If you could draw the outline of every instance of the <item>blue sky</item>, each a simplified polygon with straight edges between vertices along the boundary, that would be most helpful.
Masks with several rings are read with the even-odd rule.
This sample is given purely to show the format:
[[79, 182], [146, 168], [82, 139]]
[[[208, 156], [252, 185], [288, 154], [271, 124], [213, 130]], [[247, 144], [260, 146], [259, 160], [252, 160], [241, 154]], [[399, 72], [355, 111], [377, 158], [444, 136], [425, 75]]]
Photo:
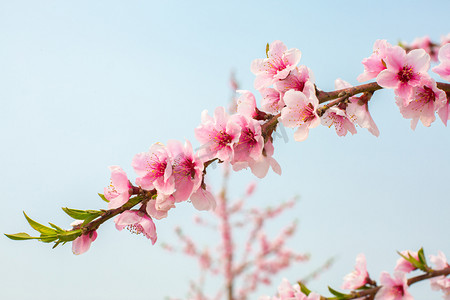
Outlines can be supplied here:
[[[369, 55], [375, 39], [386, 39], [392, 43], [426, 35], [436, 40], [450, 31], [448, 17], [449, 1], [376, 1], [278, 1], [158, 1], [1, 1], [0, 6], [0, 81], [0, 138], [0, 184], [1, 192], [0, 230], [6, 233], [30, 231], [21, 211], [41, 222], [50, 221], [67, 228], [71, 221], [59, 208], [64, 206], [89, 209], [105, 208], [96, 195], [109, 181], [108, 165], [121, 165], [132, 178], [131, 158], [137, 153], [145, 151], [155, 142], [188, 138], [197, 147], [193, 129], [200, 123], [200, 111], [227, 104], [230, 96], [228, 81], [230, 71], [234, 70], [242, 88], [252, 90], [254, 77], [250, 70], [251, 60], [264, 57], [265, 44], [277, 39], [302, 51], [301, 63], [313, 69], [319, 89], [330, 90], [338, 77], [357, 85], [356, 77], [363, 71], [361, 60]], [[304, 276], [332, 255], [339, 258], [332, 269], [310, 285], [312, 289], [325, 293], [327, 285], [340, 287], [342, 277], [352, 270], [356, 254], [365, 252], [370, 273], [376, 280], [381, 270], [393, 271], [397, 250], [425, 248], [427, 254], [441, 250], [450, 257], [450, 244], [448, 238], [450, 204], [448, 182], [450, 140], [448, 129], [438, 120], [428, 129], [419, 124], [415, 132], [410, 129], [409, 122], [401, 117], [391, 91], [376, 92], [370, 104], [372, 115], [381, 132], [379, 139], [360, 128], [357, 135], [341, 138], [326, 127], [315, 128], [305, 142], [294, 142], [291, 129], [286, 129], [288, 140], [275, 140], [275, 156], [283, 170], [282, 177], [272, 173], [259, 182], [259, 187], [250, 204], [260, 207], [298, 195], [301, 201], [287, 218], [299, 218], [298, 238], [290, 243], [290, 247], [312, 254], [311, 262], [299, 265], [280, 275], [293, 281]], [[117, 299], [132, 298], [161, 299], [165, 296], [183, 297], [188, 286], [188, 278], [196, 277], [195, 265], [182, 256], [171, 256], [144, 238], [117, 231], [111, 222], [99, 229], [99, 236], [88, 253], [74, 257], [69, 245], [51, 250], [49, 245], [0, 239], [0, 280], [5, 288], [0, 289], [1, 299], [80, 299]], [[156, 224], [160, 241], [175, 241], [173, 226], [181, 225], [208, 243], [212, 237], [191, 227], [190, 218], [196, 211], [189, 204], [181, 205], [167, 219]], [[233, 174], [231, 193], [237, 196], [254, 177], [247, 171]], [[416, 298], [440, 299], [441, 295], [423, 283], [411, 289]], [[220, 171], [210, 175], [211, 185], [218, 187]], [[275, 291], [273, 286], [260, 290], [258, 295]]]

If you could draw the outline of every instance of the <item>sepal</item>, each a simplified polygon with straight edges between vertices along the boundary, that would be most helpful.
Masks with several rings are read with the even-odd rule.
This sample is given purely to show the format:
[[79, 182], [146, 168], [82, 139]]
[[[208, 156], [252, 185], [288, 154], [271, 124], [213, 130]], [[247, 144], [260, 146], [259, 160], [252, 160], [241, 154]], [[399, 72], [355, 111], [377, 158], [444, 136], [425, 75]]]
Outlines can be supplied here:
[[103, 195], [105, 194], [98, 193], [98, 194], [102, 200], [108, 203], [111, 202]]
[[67, 214], [74, 219], [79, 220], [84, 220], [83, 224], [86, 224], [98, 217], [102, 214], [102, 211], [94, 210], [85, 210], [73, 209], [65, 207], [61, 209]]
[[298, 283], [300, 287], [302, 293], [304, 293], [307, 297], [311, 292], [303, 283], [299, 281]]
[[401, 257], [410, 263], [416, 268], [421, 270], [425, 272], [429, 272], [430, 270], [430, 266], [429, 268], [426, 262], [426, 257], [425, 259], [423, 248], [421, 248], [418, 252], [418, 259], [415, 258], [409, 253], [408, 252], [408, 256], [401, 254], [398, 250], [397, 252]]
[[335, 296], [335, 298], [333, 299], [343, 300], [351, 298], [353, 296], [346, 294], [342, 293], [335, 290], [329, 286], [328, 287], [329, 292]]

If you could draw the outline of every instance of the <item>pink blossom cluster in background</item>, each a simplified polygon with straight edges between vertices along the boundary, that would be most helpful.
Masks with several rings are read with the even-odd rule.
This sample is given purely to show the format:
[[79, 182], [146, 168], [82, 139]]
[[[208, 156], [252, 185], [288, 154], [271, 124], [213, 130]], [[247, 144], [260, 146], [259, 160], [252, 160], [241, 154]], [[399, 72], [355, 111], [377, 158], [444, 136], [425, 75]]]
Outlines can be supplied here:
[[[407, 250], [399, 253], [403, 256], [398, 259], [392, 276], [387, 272], [381, 272], [378, 284], [370, 277], [366, 267], [366, 260], [364, 254], [357, 255], [355, 269], [344, 277], [344, 281], [341, 288], [345, 290], [352, 290], [347, 294], [330, 289], [331, 292], [339, 299], [363, 299], [386, 300], [410, 300], [414, 299], [408, 290], [409, 286], [417, 281], [425, 279], [420, 276], [407, 278], [410, 273], [420, 269], [422, 271], [426, 270], [426, 274], [434, 276], [429, 276], [432, 289], [442, 291], [444, 300], [450, 299], [450, 278], [444, 276], [440, 276], [437, 272], [450, 269], [450, 267], [444, 254], [440, 250], [437, 256], [433, 255], [429, 255], [429, 260], [433, 263], [434, 268], [429, 267], [424, 260], [424, 258], [419, 258], [419, 253]], [[319, 295], [309, 291], [302, 283], [291, 285], [287, 279], [284, 279], [278, 288], [278, 295], [273, 297], [265, 296], [261, 296], [258, 300], [302, 300], [321, 299]]]
[[[296, 199], [281, 203], [276, 206], [263, 209], [257, 208], [248, 209], [245, 204], [254, 191], [256, 186], [254, 182], [249, 184], [246, 192], [239, 198], [233, 201], [228, 198], [226, 184], [229, 174], [228, 168], [225, 166], [224, 179], [224, 184], [220, 192], [216, 194], [217, 206], [214, 212], [214, 218], [210, 221], [198, 215], [195, 219], [195, 223], [215, 232], [219, 239], [218, 245], [200, 245], [197, 241], [186, 234], [181, 228], [177, 227], [175, 231], [180, 240], [174, 244], [163, 243], [163, 247], [170, 252], [179, 252], [197, 261], [200, 273], [198, 280], [191, 280], [187, 298], [207, 300], [214, 299], [251, 299], [251, 294], [261, 285], [267, 285], [273, 283], [271, 278], [294, 263], [304, 262], [309, 259], [309, 255], [300, 253], [286, 247], [286, 242], [292, 237], [296, 230], [296, 222], [293, 222], [281, 230], [277, 236], [269, 237], [264, 230], [268, 222], [280, 216], [295, 205]], [[204, 287], [210, 276], [219, 277], [224, 284], [219, 286], [216, 291], [212, 292], [210, 287], [207, 293]], [[245, 235], [245, 244], [239, 245], [235, 237]], [[327, 268], [320, 268], [317, 273], [321, 272]]]

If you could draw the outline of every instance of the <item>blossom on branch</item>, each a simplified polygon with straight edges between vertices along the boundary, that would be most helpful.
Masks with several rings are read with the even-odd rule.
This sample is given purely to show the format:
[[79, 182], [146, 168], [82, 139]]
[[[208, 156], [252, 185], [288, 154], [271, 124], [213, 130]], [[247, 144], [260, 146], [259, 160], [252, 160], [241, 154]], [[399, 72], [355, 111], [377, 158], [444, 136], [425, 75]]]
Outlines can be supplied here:
[[395, 272], [392, 279], [388, 272], [382, 272], [380, 276], [380, 283], [382, 286], [380, 290], [376, 294], [374, 300], [412, 300], [414, 299], [408, 291], [408, 287], [407, 280], [405, 273], [401, 272]]
[[[416, 269], [416, 267], [410, 262], [406, 260], [402, 257], [400, 257], [397, 261], [394, 270], [403, 272], [408, 273]], [[415, 259], [419, 261], [418, 252], [410, 251], [411, 250], [408, 250], [400, 252], [402, 255], [408, 258], [411, 256]]]
[[407, 105], [412, 100], [410, 99], [413, 92], [413, 87], [419, 86], [421, 81], [425, 77], [429, 77], [428, 72], [427, 74], [430, 64], [430, 56], [422, 49], [413, 50], [408, 53], [402, 48], [398, 46], [394, 46], [394, 47], [387, 49], [387, 55], [385, 61], [387, 68], [378, 74], [377, 79], [377, 83], [381, 86], [387, 88], [394, 88], [396, 95], [404, 99], [404, 105]]
[[324, 114], [321, 118], [322, 125], [329, 127], [334, 126], [338, 136], [345, 136], [348, 130], [352, 135], [357, 133], [355, 126], [350, 118], [347, 114], [346, 111], [338, 106], [334, 106], [327, 109]]
[[282, 109], [280, 120], [284, 126], [292, 128], [298, 127], [294, 135], [294, 139], [297, 141], [304, 141], [308, 136], [309, 128], [317, 127], [320, 123], [320, 119], [316, 111], [319, 102], [315, 94], [315, 89], [313, 84], [309, 82], [306, 82], [304, 92], [289, 90], [284, 96], [284, 102], [286, 103], [286, 107]]
[[357, 79], [360, 82], [366, 81], [377, 77], [380, 72], [386, 69], [386, 65], [385, 60], [387, 56], [387, 50], [393, 46], [385, 40], [376, 40], [373, 47], [373, 52], [371, 56], [362, 60], [364, 67], [364, 73], [360, 74]]
[[151, 240], [152, 244], [155, 244], [157, 237], [156, 228], [154, 223], [150, 216], [145, 213], [141, 211], [133, 210], [128, 210], [117, 216], [114, 220], [116, 228], [120, 231], [126, 227], [130, 232], [137, 234], [142, 234], [146, 237]]
[[[437, 88], [436, 83], [432, 78], [423, 78], [418, 86], [414, 87], [412, 90], [412, 94], [408, 101], [401, 97], [396, 97], [396, 102], [404, 118], [411, 119], [411, 127], [414, 131], [420, 118], [420, 120], [424, 126], [428, 127], [436, 120], [435, 112], [445, 108], [447, 104], [447, 98], [445, 92]], [[447, 120], [442, 119], [445, 125]]]
[[175, 192], [172, 194], [176, 203], [186, 201], [191, 195], [195, 191], [200, 187], [203, 176], [204, 165], [196, 153], [194, 155], [192, 146], [190, 142], [186, 140], [184, 146], [180, 141], [172, 140], [167, 143], [167, 147], [172, 159], [173, 175], [175, 179]]
[[292, 69], [293, 70], [297, 65], [301, 58], [301, 52], [297, 49], [291, 49], [287, 50], [287, 48], [282, 42], [277, 40], [270, 44], [269, 50], [267, 52], [267, 58], [263, 59], [256, 59], [251, 63], [251, 72], [256, 75], [254, 86], [256, 90], [272, 85], [275, 81], [286, 78]]
[[[97, 232], [95, 230], [79, 235], [72, 243], [72, 250], [73, 254], [78, 255], [82, 254], [88, 251], [92, 242], [96, 240], [97, 236]], [[83, 223], [83, 221], [79, 220], [77, 220], [73, 222], [72, 221], [71, 226], [75, 227]]]
[[[450, 278], [447, 276], [438, 276], [440, 277], [431, 278], [430, 280], [431, 288], [434, 290], [441, 290], [444, 294], [444, 298], [445, 300], [449, 300], [450, 298]], [[449, 267], [446, 257], [444, 253], [440, 251], [438, 251], [438, 256], [430, 255], [430, 261], [435, 265], [435, 269], [437, 270], [441, 270], [445, 268]]]
[[367, 283], [369, 282], [369, 275], [367, 271], [365, 255], [361, 253], [357, 256], [356, 261], [355, 270], [344, 277], [344, 281], [341, 287], [342, 289], [346, 289], [351, 290], [357, 289], [363, 286]]
[[160, 143], [155, 143], [150, 147], [149, 152], [143, 152], [135, 155], [132, 162], [132, 165], [136, 173], [141, 177], [136, 178], [136, 183], [142, 188], [146, 190], [156, 189], [158, 193], [168, 195], [173, 193], [175, 189], [175, 178], [172, 172], [172, 167], [171, 158], [165, 146]]
[[432, 69], [432, 71], [436, 73], [443, 79], [447, 81], [450, 81], [450, 43], [449, 43], [440, 48], [438, 56], [440, 63], [440, 64]]
[[104, 195], [107, 200], [109, 200], [108, 207], [110, 209], [118, 208], [124, 204], [128, 201], [130, 196], [129, 191], [132, 186], [129, 181], [126, 174], [121, 167], [117, 166], [112, 166], [108, 168], [111, 170], [111, 182], [109, 186], [104, 188]]
[[[354, 96], [349, 98], [347, 103], [345, 103], [345, 109], [346, 113], [350, 120], [358, 125], [362, 128], [366, 128], [371, 133], [375, 136], [379, 137], [379, 130], [377, 126], [373, 120], [369, 111], [368, 102], [371, 96], [364, 94], [359, 97]], [[349, 83], [339, 78], [335, 80], [335, 89], [343, 89], [353, 87]]]
[[208, 110], [203, 110], [201, 117], [201, 125], [195, 129], [195, 135], [197, 139], [202, 145], [199, 151], [200, 160], [206, 161], [209, 159], [217, 158], [222, 161], [228, 161], [232, 160], [234, 155], [233, 144], [239, 140], [240, 134], [240, 127], [232, 121], [223, 107], [216, 107], [214, 114], [214, 118], [208, 115]]

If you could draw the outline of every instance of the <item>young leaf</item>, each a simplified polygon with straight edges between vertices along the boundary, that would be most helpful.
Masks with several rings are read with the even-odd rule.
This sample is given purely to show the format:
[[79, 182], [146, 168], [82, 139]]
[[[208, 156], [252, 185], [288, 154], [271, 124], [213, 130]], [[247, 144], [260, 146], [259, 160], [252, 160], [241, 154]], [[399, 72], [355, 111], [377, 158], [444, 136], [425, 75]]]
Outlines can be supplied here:
[[41, 224], [36, 222], [27, 216], [25, 212], [23, 212], [24, 215], [31, 227], [37, 231], [43, 234], [55, 234], [56, 232], [56, 230], [45, 226]]
[[419, 260], [423, 265], [427, 267], [426, 257], [425, 259], [425, 257], [423, 248], [421, 248], [418, 252], [418, 256]]
[[109, 200], [107, 199], [106, 198], [103, 194], [99, 193], [98, 194], [102, 200], [108, 203], [109, 203]]
[[81, 235], [81, 230], [79, 229], [77, 230], [65, 231], [61, 233], [58, 233], [57, 237], [59, 238], [58, 242], [63, 242], [63, 243], [72, 241], [74, 240]]
[[270, 47], [269, 43], [267, 43], [266, 46], [266, 56], [268, 59], [268, 54]]
[[65, 207], [63, 207], [62, 210], [67, 214], [74, 219], [80, 220], [84, 220], [93, 216], [94, 216], [94, 220], [97, 217], [101, 214], [101, 211], [91, 210], [85, 210], [73, 209]]
[[63, 232], [64, 230], [59, 227], [58, 226], [54, 224], [49, 222], [49, 223], [51, 226], [52, 227], [55, 229], [59, 232]]
[[41, 242], [48, 243], [52, 242], [58, 239], [56, 235], [49, 235], [41, 234], [40, 238], [39, 239]]
[[328, 290], [335, 296], [338, 298], [336, 299], [345, 299], [349, 296], [348, 295], [341, 293], [335, 290], [328, 286]]
[[303, 283], [299, 281], [298, 283], [300, 286], [301, 292], [308, 296], [311, 292]]
[[27, 234], [28, 233], [20, 232], [22, 233], [10, 234], [6, 234], [4, 235], [13, 240], [24, 240], [35, 239], [39, 239], [39, 237], [33, 237]]

